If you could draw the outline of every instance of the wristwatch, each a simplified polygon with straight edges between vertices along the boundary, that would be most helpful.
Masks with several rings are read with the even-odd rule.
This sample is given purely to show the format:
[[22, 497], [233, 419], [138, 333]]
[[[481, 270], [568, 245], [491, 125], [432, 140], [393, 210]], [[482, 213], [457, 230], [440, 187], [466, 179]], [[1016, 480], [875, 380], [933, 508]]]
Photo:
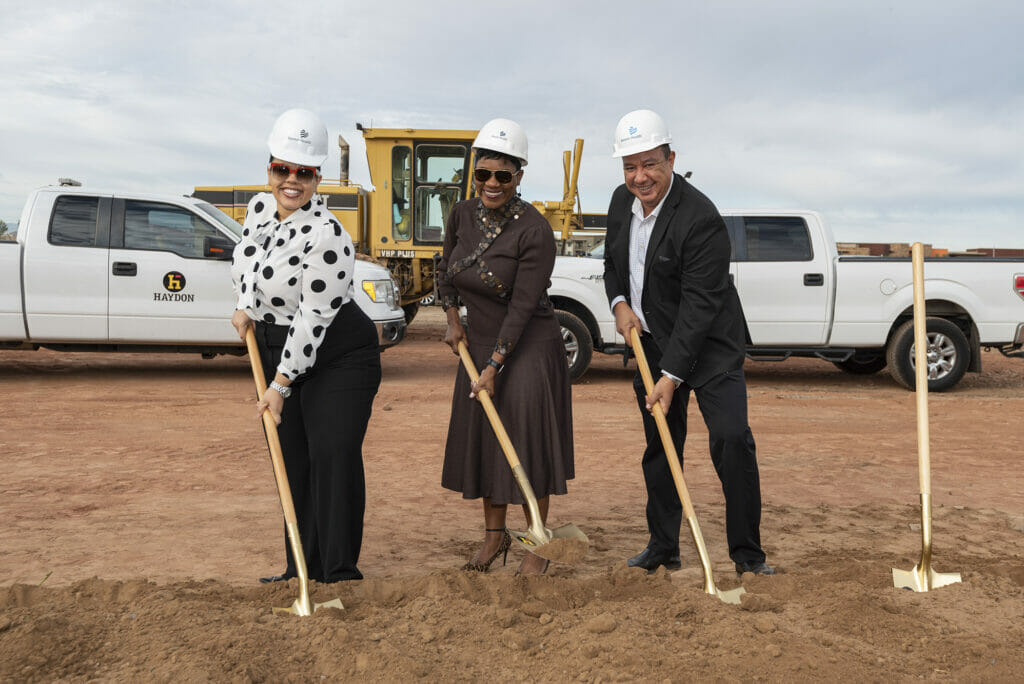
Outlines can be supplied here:
[[286, 399], [289, 398], [292, 393], [291, 387], [284, 386], [280, 384], [275, 381], [271, 381], [269, 388], [274, 390], [278, 392], [282, 398]]
[[499, 374], [503, 369], [504, 365], [496, 361], [492, 358], [487, 359], [487, 365], [493, 367]]

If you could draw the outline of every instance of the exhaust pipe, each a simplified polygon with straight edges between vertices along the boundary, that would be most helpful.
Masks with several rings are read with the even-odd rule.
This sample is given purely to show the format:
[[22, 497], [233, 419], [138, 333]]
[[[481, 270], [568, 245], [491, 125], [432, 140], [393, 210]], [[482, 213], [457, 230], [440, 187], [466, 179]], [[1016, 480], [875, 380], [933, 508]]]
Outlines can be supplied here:
[[338, 134], [338, 142], [340, 153], [340, 184], [344, 186], [349, 185], [349, 145], [342, 135]]

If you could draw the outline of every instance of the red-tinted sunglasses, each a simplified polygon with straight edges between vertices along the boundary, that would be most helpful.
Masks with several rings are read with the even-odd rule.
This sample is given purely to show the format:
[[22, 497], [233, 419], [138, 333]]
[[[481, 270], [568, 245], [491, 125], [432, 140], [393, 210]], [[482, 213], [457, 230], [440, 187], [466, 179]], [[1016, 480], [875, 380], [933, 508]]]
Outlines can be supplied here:
[[305, 183], [313, 181], [319, 175], [319, 171], [316, 167], [302, 166], [294, 166], [289, 164], [278, 162], [274, 162], [269, 165], [269, 169], [271, 173], [276, 179], [285, 180], [294, 173], [298, 181]]

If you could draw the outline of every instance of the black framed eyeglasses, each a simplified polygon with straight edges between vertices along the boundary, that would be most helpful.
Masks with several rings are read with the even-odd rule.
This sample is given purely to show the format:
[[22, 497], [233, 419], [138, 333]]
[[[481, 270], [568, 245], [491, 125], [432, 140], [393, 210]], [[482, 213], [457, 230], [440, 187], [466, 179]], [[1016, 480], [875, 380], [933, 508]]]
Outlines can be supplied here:
[[269, 169], [274, 178], [280, 180], [285, 180], [293, 173], [300, 182], [307, 183], [315, 180], [319, 173], [318, 169], [314, 167], [293, 165], [279, 162], [270, 163]]
[[479, 183], [486, 183], [493, 175], [499, 184], [505, 185], [511, 183], [518, 172], [506, 170], [500, 170], [494, 171], [484, 168], [478, 168], [474, 170], [474, 178]]

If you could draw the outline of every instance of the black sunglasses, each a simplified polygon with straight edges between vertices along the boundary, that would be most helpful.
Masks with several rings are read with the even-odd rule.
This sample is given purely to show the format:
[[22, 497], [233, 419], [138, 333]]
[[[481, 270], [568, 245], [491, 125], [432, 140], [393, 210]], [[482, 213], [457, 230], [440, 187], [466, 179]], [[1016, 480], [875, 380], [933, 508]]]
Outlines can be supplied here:
[[498, 183], [505, 185], [511, 183], [515, 176], [519, 172], [514, 172], [506, 170], [491, 171], [490, 169], [482, 168], [478, 168], [474, 170], [474, 178], [479, 183], [486, 183], [493, 175]]
[[300, 182], [309, 182], [315, 179], [319, 172], [317, 168], [306, 166], [293, 166], [283, 163], [277, 162], [270, 164], [269, 168], [271, 173], [276, 179], [285, 180], [293, 173]]

